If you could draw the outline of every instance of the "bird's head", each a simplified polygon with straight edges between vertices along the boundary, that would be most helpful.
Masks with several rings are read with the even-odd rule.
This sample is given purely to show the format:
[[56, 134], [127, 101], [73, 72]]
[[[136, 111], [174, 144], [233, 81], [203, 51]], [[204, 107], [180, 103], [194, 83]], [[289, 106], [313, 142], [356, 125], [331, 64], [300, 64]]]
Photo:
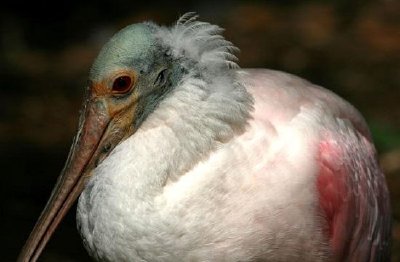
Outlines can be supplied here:
[[80, 118], [78, 131], [70, 151], [69, 157], [46, 206], [19, 257], [19, 261], [35, 261], [38, 257], [57, 226], [82, 191], [88, 179], [96, 167], [113, 149], [117, 145], [135, 132], [152, 112], [156, 109], [160, 102], [182, 83], [186, 78], [211, 78], [217, 75], [230, 75], [236, 65], [235, 57], [232, 53], [236, 48], [221, 36], [221, 28], [207, 23], [196, 21], [197, 16], [191, 13], [183, 16], [172, 28], [160, 27], [152, 23], [145, 23], [128, 26], [120, 31], [107, 42], [96, 59], [91, 69], [83, 108]]

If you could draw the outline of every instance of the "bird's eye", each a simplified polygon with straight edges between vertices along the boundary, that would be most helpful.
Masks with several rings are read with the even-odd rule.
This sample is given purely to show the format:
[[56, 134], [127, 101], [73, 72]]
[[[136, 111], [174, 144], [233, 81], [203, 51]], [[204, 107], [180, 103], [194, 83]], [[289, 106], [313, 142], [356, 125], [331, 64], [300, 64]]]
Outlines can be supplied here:
[[112, 91], [115, 93], [121, 94], [129, 92], [131, 90], [133, 83], [132, 78], [129, 76], [118, 76], [114, 81], [112, 87]]

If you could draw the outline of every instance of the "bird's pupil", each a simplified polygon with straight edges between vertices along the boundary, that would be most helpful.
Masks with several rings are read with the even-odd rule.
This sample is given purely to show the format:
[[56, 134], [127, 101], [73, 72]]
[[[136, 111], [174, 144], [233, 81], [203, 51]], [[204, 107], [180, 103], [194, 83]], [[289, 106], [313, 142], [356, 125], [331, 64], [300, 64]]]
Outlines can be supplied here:
[[121, 76], [116, 79], [113, 84], [113, 91], [121, 92], [125, 92], [129, 91], [131, 83], [131, 78], [128, 76]]

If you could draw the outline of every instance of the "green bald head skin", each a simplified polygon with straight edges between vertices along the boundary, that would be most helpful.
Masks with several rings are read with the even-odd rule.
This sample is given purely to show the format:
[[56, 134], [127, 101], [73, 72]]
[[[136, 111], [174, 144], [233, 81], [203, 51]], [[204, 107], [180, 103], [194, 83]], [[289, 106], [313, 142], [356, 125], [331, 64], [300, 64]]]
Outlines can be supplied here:
[[119, 69], [130, 68], [138, 72], [148, 71], [150, 62], [154, 59], [156, 54], [160, 52], [161, 46], [154, 36], [154, 27], [149, 24], [135, 24], [124, 28], [112, 37], [104, 46], [95, 60], [90, 72], [90, 79], [94, 81], [98, 81], [112, 72]]

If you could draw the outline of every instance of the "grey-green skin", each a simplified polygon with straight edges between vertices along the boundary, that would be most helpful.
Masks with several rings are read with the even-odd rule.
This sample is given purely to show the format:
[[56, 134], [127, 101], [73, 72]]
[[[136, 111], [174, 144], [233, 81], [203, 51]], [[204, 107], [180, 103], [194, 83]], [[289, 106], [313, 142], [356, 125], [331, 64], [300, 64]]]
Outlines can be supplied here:
[[[159, 102], [182, 78], [189, 71], [184, 67], [185, 62], [171, 55], [171, 50], [155, 35], [158, 29], [156, 25], [149, 23], [131, 25], [123, 29], [113, 36], [105, 45], [94, 62], [90, 72], [89, 79], [92, 81], [100, 81], [106, 76], [118, 69], [122, 69], [127, 68], [135, 70], [138, 74], [135, 89], [139, 95], [138, 106], [136, 113], [134, 126], [136, 129], [155, 108]], [[115, 98], [115, 102], [122, 100], [127, 96], [119, 96]]]

